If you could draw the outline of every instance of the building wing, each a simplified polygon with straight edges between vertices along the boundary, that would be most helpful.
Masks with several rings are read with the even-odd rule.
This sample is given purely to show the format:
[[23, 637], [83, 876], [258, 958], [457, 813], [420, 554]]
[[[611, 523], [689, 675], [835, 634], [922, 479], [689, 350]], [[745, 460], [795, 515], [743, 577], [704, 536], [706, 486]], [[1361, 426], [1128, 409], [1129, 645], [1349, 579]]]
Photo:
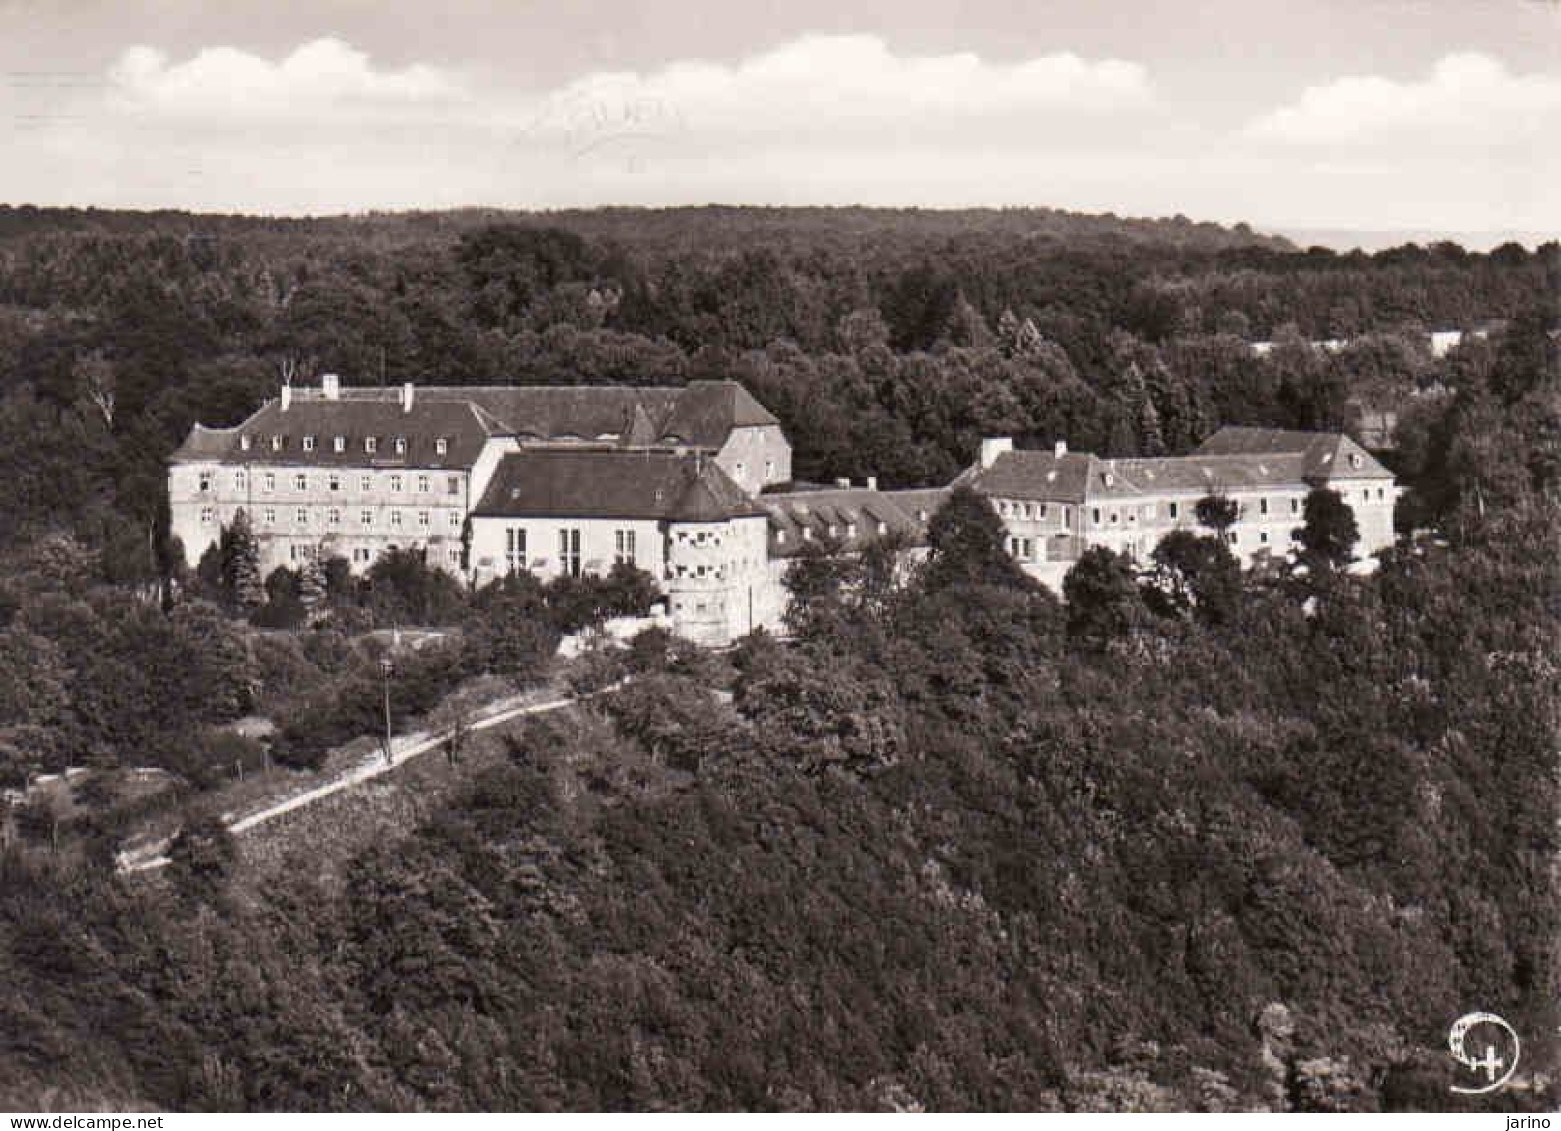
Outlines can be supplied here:
[[1322, 483], [1332, 478], [1393, 479], [1393, 474], [1351, 437], [1341, 433], [1320, 433], [1250, 427], [1226, 426], [1204, 441], [1195, 454], [1225, 456], [1299, 455], [1302, 460], [1302, 474], [1307, 482]]
[[261, 463], [350, 468], [371, 467], [470, 468], [489, 437], [497, 433], [492, 420], [469, 402], [455, 400], [414, 402], [409, 412], [398, 399], [335, 399], [299, 397], [284, 408], [281, 400], [270, 401], [243, 423], [232, 428], [212, 429], [197, 424], [171, 458], [173, 462], [214, 461], [235, 464]]
[[608, 448], [531, 448], [508, 454], [501, 461], [473, 515], [479, 517], [635, 518], [674, 521], [722, 521], [736, 517], [760, 516], [764, 513], [714, 462], [700, 455], [649, 449], [630, 451]]

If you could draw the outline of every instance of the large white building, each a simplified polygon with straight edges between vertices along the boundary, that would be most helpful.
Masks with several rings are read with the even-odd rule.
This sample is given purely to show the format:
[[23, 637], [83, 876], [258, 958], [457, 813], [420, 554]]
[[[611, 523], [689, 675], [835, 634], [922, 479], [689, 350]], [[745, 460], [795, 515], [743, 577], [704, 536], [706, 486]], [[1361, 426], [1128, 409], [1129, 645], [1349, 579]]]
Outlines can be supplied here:
[[1398, 492], [1392, 473], [1347, 435], [1226, 426], [1208, 439], [1192, 454], [1176, 457], [1109, 459], [1069, 451], [1063, 442], [1042, 451], [1015, 450], [1007, 437], [983, 440], [979, 461], [955, 480], [989, 497], [1008, 530], [1010, 551], [1029, 574], [1060, 591], [1062, 578], [1085, 549], [1100, 545], [1145, 563], [1160, 539], [1175, 529], [1198, 529], [1195, 506], [1204, 496], [1221, 495], [1237, 504], [1237, 519], [1226, 535], [1233, 553], [1245, 567], [1264, 557], [1286, 558], [1293, 547], [1293, 534], [1302, 524], [1305, 497], [1316, 487], [1337, 491], [1354, 512], [1361, 537], [1355, 553], [1364, 561], [1394, 543], [1393, 514]]
[[[783, 576], [791, 560], [815, 546], [850, 553], [887, 536], [913, 552], [925, 546], [927, 525], [949, 490], [879, 491], [876, 484], [791, 489], [791, 448], [776, 419], [735, 382], [694, 382], [681, 388], [583, 387], [416, 387], [348, 389], [328, 375], [318, 389], [287, 389], [232, 429], [195, 426], [170, 463], [172, 529], [192, 566], [243, 509], [259, 538], [262, 572], [322, 555], [343, 557], [359, 572], [389, 547], [419, 548], [429, 562], [478, 584], [518, 570], [545, 577], [605, 573], [621, 561], [645, 570], [661, 585], [675, 629], [693, 639], [722, 644], [760, 626], [778, 628], [787, 602]], [[1391, 473], [1348, 436], [1226, 427], [1187, 457], [1112, 460], [1066, 450], [1021, 451], [1005, 438], [983, 440], [978, 461], [954, 481], [987, 496], [1006, 527], [1010, 551], [1028, 573], [1055, 589], [1086, 547], [1104, 546], [1144, 561], [1166, 532], [1195, 526], [1197, 500], [1218, 493], [1235, 500], [1239, 517], [1226, 536], [1243, 564], [1289, 553], [1307, 492], [1322, 485], [1338, 491], [1356, 513], [1363, 559], [1392, 544], [1396, 488]]]

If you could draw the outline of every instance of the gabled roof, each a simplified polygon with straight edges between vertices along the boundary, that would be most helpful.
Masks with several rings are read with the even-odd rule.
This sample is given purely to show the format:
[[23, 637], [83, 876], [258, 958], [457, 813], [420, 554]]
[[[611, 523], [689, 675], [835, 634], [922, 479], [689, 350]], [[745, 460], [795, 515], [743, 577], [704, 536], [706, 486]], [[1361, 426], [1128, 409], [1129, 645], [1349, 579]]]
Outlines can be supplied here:
[[1307, 480], [1314, 482], [1335, 478], [1393, 478], [1392, 473], [1349, 436], [1339, 433], [1324, 433], [1248, 427], [1228, 426], [1222, 428], [1200, 445], [1197, 455], [1247, 455], [1294, 454], [1302, 457], [1302, 473]]
[[[412, 413], [401, 412], [401, 388], [343, 388], [331, 399], [312, 389], [296, 389], [286, 412], [273, 400], [236, 429], [195, 428], [174, 459], [246, 458], [256, 461], [279, 455], [270, 448], [270, 436], [342, 435], [358, 438], [356, 454], [361, 457], [363, 436], [439, 434], [454, 441], [453, 420], [462, 419], [465, 432], [477, 423], [480, 435], [515, 435], [525, 442], [612, 444], [626, 447], [663, 446], [720, 450], [735, 427], [774, 426], [779, 422], [738, 383], [730, 381], [696, 381], [681, 387], [577, 386], [419, 386], [414, 389]], [[332, 451], [304, 453], [296, 440], [285, 447], [290, 462], [351, 464], [359, 461], [328, 458]], [[264, 444], [252, 443], [249, 453], [241, 452], [239, 435], [265, 436]]]
[[1221, 429], [1192, 454], [1175, 457], [1103, 459], [1090, 454], [1050, 450], [1002, 452], [986, 469], [976, 464], [953, 481], [995, 498], [1082, 503], [1086, 500], [1167, 494], [1201, 494], [1225, 490], [1249, 490], [1317, 485], [1339, 478], [1391, 479], [1393, 474], [1347, 435], [1233, 427]]
[[919, 517], [924, 513], [930, 518], [947, 498], [948, 489], [884, 492], [858, 487], [763, 494], [757, 501], [770, 516], [771, 556], [786, 557], [803, 553], [810, 544], [828, 544], [847, 551], [858, 550], [888, 534], [898, 535], [910, 545], [925, 545], [927, 521]]
[[989, 468], [974, 466], [955, 479], [953, 486], [968, 486], [987, 496], [1052, 501], [1083, 501], [1091, 476], [1091, 470], [1098, 461], [1087, 453], [1065, 452], [1059, 456], [1054, 450], [1017, 450], [1000, 453]]
[[612, 442], [636, 446], [661, 444], [718, 450], [736, 427], [778, 425], [778, 421], [739, 384], [732, 381], [695, 381], [681, 387], [587, 386], [432, 386], [418, 392], [426, 398], [468, 400], [482, 406], [509, 431], [523, 438], [551, 441]]
[[[171, 458], [173, 462], [217, 460], [230, 463], [269, 463], [347, 467], [383, 466], [388, 467], [463, 468], [472, 466], [488, 437], [500, 433], [495, 421], [478, 407], [466, 401], [415, 400], [412, 412], [403, 412], [399, 400], [296, 398], [285, 413], [279, 401], [269, 401], [240, 426], [215, 430], [197, 424]], [[366, 453], [365, 439], [374, 438], [377, 450]], [[344, 450], [335, 451], [336, 437], [344, 439]], [[396, 452], [396, 439], [405, 441], [403, 453]], [[438, 451], [441, 438], [445, 443], [444, 453]]]
[[707, 456], [653, 449], [625, 450], [614, 448], [531, 448], [509, 454], [502, 458], [472, 517], [538, 517], [647, 519], [688, 522], [723, 521], [732, 518], [764, 515], [741, 489]]
[[1257, 455], [1192, 455], [1177, 457], [1093, 460], [1086, 488], [1086, 499], [1106, 499], [1167, 494], [1200, 495], [1231, 490], [1295, 487], [1305, 482], [1302, 456], [1295, 452]]

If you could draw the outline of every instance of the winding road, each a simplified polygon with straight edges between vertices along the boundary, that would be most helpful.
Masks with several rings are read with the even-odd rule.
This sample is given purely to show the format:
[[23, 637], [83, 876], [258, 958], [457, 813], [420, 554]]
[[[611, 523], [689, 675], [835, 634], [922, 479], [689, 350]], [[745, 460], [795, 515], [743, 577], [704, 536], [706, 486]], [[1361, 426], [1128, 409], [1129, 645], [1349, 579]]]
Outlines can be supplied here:
[[[449, 737], [449, 730], [432, 733], [419, 732], [393, 739], [390, 759], [386, 760], [380, 752], [375, 754], [347, 773], [322, 785], [297, 793], [265, 808], [230, 821], [226, 826], [233, 834], [238, 835], [292, 811], [302, 808], [388, 772], [410, 760], [437, 748]], [[473, 731], [485, 730], [524, 716], [543, 714], [563, 709], [583, 700], [617, 689], [625, 682], [621, 680], [599, 690], [581, 696], [560, 698], [538, 703], [505, 708], [473, 720], [469, 727]], [[161, 868], [169, 863], [167, 849], [173, 840], [172, 836], [154, 843], [119, 853], [118, 868], [121, 873], [145, 872]]]

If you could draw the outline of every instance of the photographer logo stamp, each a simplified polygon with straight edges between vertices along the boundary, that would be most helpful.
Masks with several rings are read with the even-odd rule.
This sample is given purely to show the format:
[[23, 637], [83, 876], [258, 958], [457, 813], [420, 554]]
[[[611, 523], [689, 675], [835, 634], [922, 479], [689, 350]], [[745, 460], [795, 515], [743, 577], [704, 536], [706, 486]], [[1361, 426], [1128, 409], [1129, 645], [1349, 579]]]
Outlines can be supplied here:
[[1512, 1026], [1498, 1015], [1486, 1012], [1471, 1012], [1457, 1019], [1449, 1030], [1448, 1043], [1451, 1056], [1466, 1070], [1461, 1074], [1470, 1083], [1453, 1084], [1450, 1090], [1457, 1094], [1476, 1095], [1494, 1092], [1504, 1087], [1515, 1073], [1521, 1054], [1520, 1040]]

